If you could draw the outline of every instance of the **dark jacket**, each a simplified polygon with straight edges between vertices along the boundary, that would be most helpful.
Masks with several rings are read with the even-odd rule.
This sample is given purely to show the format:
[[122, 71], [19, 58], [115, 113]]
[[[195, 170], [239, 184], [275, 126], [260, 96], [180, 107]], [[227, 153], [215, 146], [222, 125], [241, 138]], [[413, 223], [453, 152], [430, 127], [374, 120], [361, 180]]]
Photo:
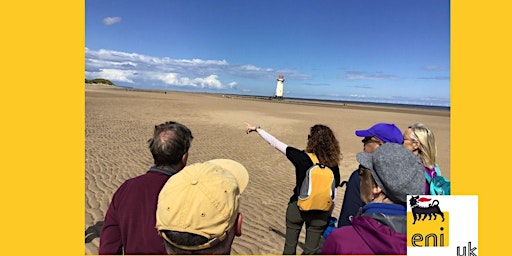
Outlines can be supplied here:
[[113, 196], [105, 217], [100, 237], [100, 241], [99, 254], [158, 254], [162, 255], [167, 254], [164, 245], [164, 240], [160, 237], [156, 228], [156, 211], [159, 193], [161, 189], [167, 181], [175, 172], [168, 171], [152, 167], [147, 173], [125, 181], [118, 189]]
[[343, 226], [351, 225], [351, 218], [357, 215], [361, 207], [365, 205], [361, 199], [360, 188], [360, 176], [357, 169], [351, 175], [346, 185], [346, 188], [341, 208], [340, 214], [338, 220], [337, 227], [339, 228]]
[[376, 203], [371, 203], [364, 206], [362, 215], [354, 217], [351, 226], [345, 226], [332, 231], [324, 243], [321, 254], [382, 254], [386, 255], [393, 254], [407, 254], [406, 237], [406, 210], [405, 206], [396, 204]]

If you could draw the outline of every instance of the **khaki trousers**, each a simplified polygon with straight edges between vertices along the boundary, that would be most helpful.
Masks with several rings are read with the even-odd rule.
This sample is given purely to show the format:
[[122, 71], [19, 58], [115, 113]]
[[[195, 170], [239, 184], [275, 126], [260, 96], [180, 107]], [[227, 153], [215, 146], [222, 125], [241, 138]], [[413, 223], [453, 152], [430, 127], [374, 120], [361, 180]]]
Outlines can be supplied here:
[[319, 245], [321, 237], [328, 224], [328, 219], [331, 215], [330, 211], [300, 211], [297, 204], [297, 200], [288, 204], [286, 215], [286, 229], [285, 244], [283, 254], [288, 255], [295, 255], [299, 237], [303, 224], [306, 223], [306, 229], [305, 246], [302, 254], [317, 254], [320, 250]]

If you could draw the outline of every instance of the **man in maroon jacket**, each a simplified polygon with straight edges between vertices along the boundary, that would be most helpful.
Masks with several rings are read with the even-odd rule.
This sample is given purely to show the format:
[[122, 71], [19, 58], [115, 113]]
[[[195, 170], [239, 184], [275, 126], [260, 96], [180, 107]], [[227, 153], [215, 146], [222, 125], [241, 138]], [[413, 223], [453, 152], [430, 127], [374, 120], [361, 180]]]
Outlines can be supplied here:
[[109, 207], [106, 213], [100, 237], [99, 254], [166, 254], [164, 241], [155, 228], [156, 222], [156, 212], [158, 196], [161, 189], [170, 177], [185, 167], [188, 157], [188, 153], [193, 137], [191, 131], [185, 126], [176, 122], [170, 121], [165, 123], [155, 126], [153, 138], [149, 140], [149, 147], [154, 160], [154, 165], [144, 174], [125, 181], [114, 194]]

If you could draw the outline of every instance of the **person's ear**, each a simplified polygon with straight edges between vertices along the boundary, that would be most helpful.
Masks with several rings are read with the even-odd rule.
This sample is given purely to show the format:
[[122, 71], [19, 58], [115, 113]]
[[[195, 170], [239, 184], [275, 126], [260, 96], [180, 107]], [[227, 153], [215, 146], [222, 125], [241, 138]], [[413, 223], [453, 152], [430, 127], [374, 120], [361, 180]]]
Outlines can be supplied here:
[[418, 141], [413, 141], [412, 143], [413, 149], [414, 151], [419, 150], [420, 144], [420, 142]]
[[382, 193], [382, 189], [378, 186], [374, 186], [376, 187], [373, 187], [372, 191], [374, 199], [375, 197], [376, 199], [378, 195]]
[[184, 153], [181, 160], [183, 166], [186, 166], [188, 159], [188, 151]]
[[240, 213], [238, 213], [237, 220], [235, 222], [235, 234], [238, 238], [239, 237], [242, 235], [242, 214]]

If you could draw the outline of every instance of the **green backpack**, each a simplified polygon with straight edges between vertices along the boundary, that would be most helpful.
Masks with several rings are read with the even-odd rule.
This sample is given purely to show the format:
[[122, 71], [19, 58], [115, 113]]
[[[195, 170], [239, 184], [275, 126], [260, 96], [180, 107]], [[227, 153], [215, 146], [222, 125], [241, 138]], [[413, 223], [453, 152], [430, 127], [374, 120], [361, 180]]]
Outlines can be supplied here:
[[424, 174], [430, 187], [430, 194], [433, 195], [450, 195], [450, 181], [441, 175], [441, 172], [438, 166], [436, 164], [435, 169], [435, 174], [433, 178], [431, 178], [425, 171]]

